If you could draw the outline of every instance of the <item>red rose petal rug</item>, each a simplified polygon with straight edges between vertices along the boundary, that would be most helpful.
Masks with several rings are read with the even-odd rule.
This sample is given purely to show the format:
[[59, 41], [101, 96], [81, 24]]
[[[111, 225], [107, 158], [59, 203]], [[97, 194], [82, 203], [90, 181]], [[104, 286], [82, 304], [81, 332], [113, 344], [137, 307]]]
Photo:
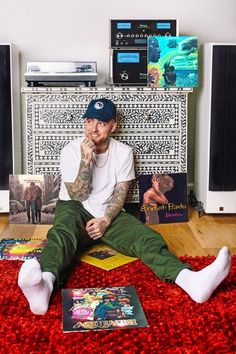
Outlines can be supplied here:
[[[22, 261], [0, 261], [0, 353], [28, 353], [79, 353], [114, 354], [175, 353], [236, 353], [236, 256], [234, 256], [231, 273], [216, 291], [211, 299], [203, 304], [194, 303], [178, 286], [160, 281], [151, 270], [139, 261], [136, 261], [108, 272], [81, 262], [76, 266], [65, 287], [70, 288], [97, 287], [133, 285], [135, 286], [149, 324], [149, 328], [107, 330], [84, 332], [62, 333], [62, 316], [61, 289], [56, 289], [52, 297], [48, 313], [43, 316], [36, 316], [30, 312], [26, 301], [17, 285], [17, 277]], [[215, 257], [209, 256], [207, 257], [182, 257], [183, 261], [189, 262], [196, 271], [213, 262]]]

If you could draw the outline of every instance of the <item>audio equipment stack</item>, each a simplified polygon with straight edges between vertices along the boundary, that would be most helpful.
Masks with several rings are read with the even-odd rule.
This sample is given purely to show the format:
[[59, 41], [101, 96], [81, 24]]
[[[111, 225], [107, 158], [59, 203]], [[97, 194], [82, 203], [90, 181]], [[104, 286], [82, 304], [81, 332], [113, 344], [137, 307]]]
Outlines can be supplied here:
[[178, 36], [178, 21], [175, 19], [155, 19], [144, 20], [114, 19], [110, 21], [110, 62], [109, 79], [111, 84], [120, 86], [126, 85], [147, 86], [147, 39], [151, 36]]

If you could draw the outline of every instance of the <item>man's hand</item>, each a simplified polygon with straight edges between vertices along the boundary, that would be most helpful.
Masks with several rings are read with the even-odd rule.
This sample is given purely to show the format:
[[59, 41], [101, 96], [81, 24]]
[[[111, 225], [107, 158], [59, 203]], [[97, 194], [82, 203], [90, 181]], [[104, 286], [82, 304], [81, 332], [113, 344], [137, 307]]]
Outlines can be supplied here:
[[93, 157], [93, 153], [95, 150], [95, 146], [92, 140], [87, 138], [86, 138], [82, 141], [81, 146], [81, 159], [85, 161], [86, 163], [90, 163], [92, 161]]
[[103, 217], [99, 218], [94, 218], [88, 221], [86, 226], [85, 229], [88, 234], [91, 238], [95, 240], [101, 238], [104, 234], [108, 227], [110, 226], [111, 222], [108, 217]]

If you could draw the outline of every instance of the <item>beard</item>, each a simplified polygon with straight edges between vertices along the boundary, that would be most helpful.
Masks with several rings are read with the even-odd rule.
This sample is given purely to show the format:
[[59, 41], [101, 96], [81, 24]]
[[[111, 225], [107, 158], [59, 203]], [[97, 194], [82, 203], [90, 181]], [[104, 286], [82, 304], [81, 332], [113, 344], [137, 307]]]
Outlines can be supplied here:
[[109, 145], [109, 137], [105, 138], [101, 136], [99, 136], [95, 137], [90, 135], [92, 134], [86, 133], [86, 137], [89, 139], [94, 143], [95, 147], [95, 153], [102, 153], [106, 151]]
[[109, 137], [106, 137], [106, 138], [102, 136], [98, 135], [97, 136], [89, 133], [86, 133], [86, 137], [91, 140], [93, 141], [91, 142], [93, 142], [95, 146], [108, 145], [109, 141]]

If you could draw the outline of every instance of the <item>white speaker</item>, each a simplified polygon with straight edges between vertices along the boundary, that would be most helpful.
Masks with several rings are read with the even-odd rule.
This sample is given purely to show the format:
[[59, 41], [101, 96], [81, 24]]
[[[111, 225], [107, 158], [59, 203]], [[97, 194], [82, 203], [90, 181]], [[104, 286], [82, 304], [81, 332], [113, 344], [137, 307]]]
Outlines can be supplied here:
[[199, 95], [197, 103], [196, 135], [195, 176], [194, 186], [196, 199], [198, 200], [199, 208], [208, 213], [236, 213], [236, 43], [207, 43], [203, 45], [203, 60], [202, 85], [199, 90]]
[[21, 134], [20, 111], [20, 96], [19, 73], [19, 66], [18, 53], [13, 44], [4, 43], [0, 43], [0, 212], [9, 212], [9, 174], [20, 173], [21, 169]]

